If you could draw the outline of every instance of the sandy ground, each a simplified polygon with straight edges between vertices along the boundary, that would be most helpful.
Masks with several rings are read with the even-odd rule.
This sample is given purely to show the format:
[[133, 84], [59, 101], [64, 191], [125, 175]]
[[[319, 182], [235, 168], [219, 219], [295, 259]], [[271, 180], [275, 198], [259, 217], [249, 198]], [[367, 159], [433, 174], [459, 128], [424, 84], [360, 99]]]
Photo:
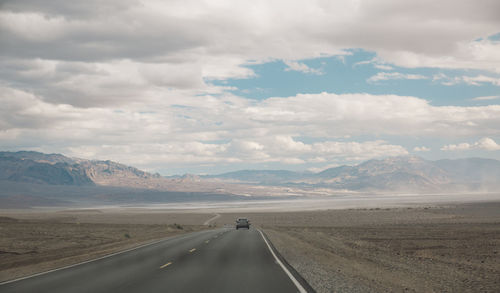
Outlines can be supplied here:
[[98, 210], [70, 211], [60, 212], [19, 212], [0, 215], [0, 282], [80, 262], [136, 246], [166, 237], [209, 228], [200, 224], [214, 215], [210, 214], [194, 214], [184, 215], [164, 213], [131, 213], [103, 212]]
[[298, 211], [301, 205], [297, 205], [289, 212], [279, 211], [289, 207], [261, 208], [266, 203], [260, 203], [252, 208], [243, 204], [233, 207], [213, 205], [203, 209], [193, 205], [172, 207], [151, 207], [62, 210], [16, 210], [0, 211], [0, 279], [5, 280], [85, 260], [167, 236], [207, 228], [203, 223], [213, 226], [233, 225], [237, 217], [248, 217], [254, 226], [262, 228], [282, 255], [319, 292], [497, 292], [500, 287], [500, 201], [458, 204], [439, 200], [429, 204], [407, 202], [403, 205], [390, 203], [385, 208], [373, 207], [372, 203], [360, 205], [366, 208], [345, 208], [361, 204], [349, 201], [347, 207], [337, 203], [333, 206], [323, 205], [326, 210], [314, 210], [310, 203], [304, 211]]
[[292, 266], [319, 292], [498, 292], [500, 285], [500, 203], [484, 203], [449, 206], [414, 208], [348, 210], [338, 210], [302, 213], [284, 213], [276, 215], [248, 215], [256, 224], [262, 226], [276, 247]]

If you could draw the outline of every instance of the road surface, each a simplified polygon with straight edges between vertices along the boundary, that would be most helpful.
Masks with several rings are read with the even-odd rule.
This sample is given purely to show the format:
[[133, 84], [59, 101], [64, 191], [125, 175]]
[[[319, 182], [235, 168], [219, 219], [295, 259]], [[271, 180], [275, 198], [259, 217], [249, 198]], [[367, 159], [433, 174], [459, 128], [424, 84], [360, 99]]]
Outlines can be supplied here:
[[220, 229], [193, 233], [163, 240], [153, 244], [93, 261], [0, 285], [0, 292], [63, 292], [67, 293], [86, 292], [215, 292], [306, 292], [310, 291], [306, 284], [300, 284], [296, 279], [300, 279], [293, 270], [284, 265], [275, 255], [259, 230], [252, 229], [248, 230]]
[[204, 222], [203, 225], [207, 226], [213, 221], [219, 218], [220, 217], [222, 216], [219, 214], [215, 214], [214, 217], [211, 218]]

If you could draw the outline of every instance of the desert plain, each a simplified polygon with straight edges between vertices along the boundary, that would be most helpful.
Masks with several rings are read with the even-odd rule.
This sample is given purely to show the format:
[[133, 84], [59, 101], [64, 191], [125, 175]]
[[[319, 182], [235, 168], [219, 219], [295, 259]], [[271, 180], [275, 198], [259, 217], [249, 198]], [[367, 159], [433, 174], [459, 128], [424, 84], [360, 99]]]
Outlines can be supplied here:
[[195, 206], [157, 207], [117, 207], [38, 209], [16, 210], [0, 210], [0, 281], [5, 281], [77, 263], [177, 235], [205, 229], [222, 228], [232, 229], [236, 217], [248, 217], [252, 223], [252, 227], [262, 229], [279, 252], [317, 292], [498, 292], [500, 285], [500, 200], [485, 200], [477, 202], [445, 202], [393, 204], [374, 206], [369, 205], [353, 207], [348, 205], [337, 207], [326, 206], [300, 209], [263, 208], [259, 205], [231, 207], [212, 206], [204, 209]]

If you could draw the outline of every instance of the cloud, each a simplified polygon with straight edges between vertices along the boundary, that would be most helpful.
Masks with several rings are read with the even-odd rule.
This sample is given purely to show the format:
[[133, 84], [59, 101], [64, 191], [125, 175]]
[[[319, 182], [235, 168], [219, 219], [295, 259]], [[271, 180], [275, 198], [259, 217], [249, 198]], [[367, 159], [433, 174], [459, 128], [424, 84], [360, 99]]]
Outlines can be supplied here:
[[478, 148], [487, 150], [491, 151], [496, 150], [500, 150], [500, 145], [496, 143], [493, 139], [485, 137], [476, 143], [475, 144]]
[[472, 98], [472, 100], [479, 101], [488, 101], [493, 100], [500, 99], [500, 96], [482, 96], [478, 97]]
[[[33, 93], [47, 103], [71, 105], [77, 107], [118, 107], [128, 104], [153, 103], [159, 99], [171, 99], [174, 104], [179, 97], [221, 93], [228, 89], [210, 84], [215, 80], [251, 78], [257, 74], [246, 65], [286, 59], [287, 69], [312, 74], [322, 74], [322, 69], [311, 68], [299, 60], [330, 56], [345, 56], [352, 47], [376, 52], [377, 57], [367, 62], [382, 70], [390, 70], [391, 64], [406, 67], [430, 67], [479, 69], [496, 73], [500, 67], [500, 42], [486, 37], [498, 32], [500, 20], [492, 11], [500, 10], [499, 1], [486, 1], [479, 6], [473, 1], [440, 1], [438, 5], [432, 1], [408, 1], [385, 0], [375, 4], [370, 1], [267, 1], [214, 3], [197, 1], [171, 1], [167, 4], [160, 1], [87, 1], [77, 5], [58, 0], [53, 0], [41, 5], [39, 1], [3, 1], [0, 13], [0, 68], [0, 83], [24, 91]], [[369, 79], [374, 82], [391, 79], [420, 79], [420, 75], [381, 72]], [[488, 83], [498, 84], [498, 80], [486, 73], [466, 80], [476, 84]]]
[[432, 106], [426, 100], [413, 97], [390, 95], [348, 94], [339, 95], [328, 93], [319, 94], [301, 94], [286, 98], [270, 98], [245, 109], [245, 115], [253, 121], [269, 125], [273, 125], [273, 129], [280, 129], [307, 134], [316, 137], [340, 137], [346, 135], [410, 135], [418, 135], [456, 137], [471, 135], [490, 135], [499, 133], [498, 126], [500, 122], [500, 105], [492, 105], [477, 107], [443, 106]]
[[[50, 103], [31, 93], [7, 87], [0, 87], [0, 99], [3, 103], [0, 112], [0, 147], [4, 149], [31, 149], [49, 152], [59, 152], [74, 156], [86, 156], [90, 158], [111, 159], [149, 169], [159, 168], [163, 166], [229, 163], [251, 164], [271, 162], [293, 164], [315, 164], [348, 161], [356, 161], [392, 155], [403, 155], [409, 153], [404, 147], [376, 138], [380, 136], [398, 136], [402, 138], [416, 135], [425, 137], [456, 138], [471, 136], [499, 136], [500, 106], [492, 105], [477, 107], [449, 106], [432, 106], [425, 100], [414, 97], [387, 95], [353, 94], [302, 94], [290, 97], [270, 98], [260, 101], [246, 99], [228, 94], [195, 96], [187, 95], [165, 100], [152, 100], [142, 104], [125, 104], [118, 107], [94, 108]], [[480, 145], [484, 148], [493, 145], [484, 140]], [[313, 142], [301, 141], [301, 137], [314, 138]]]
[[470, 85], [474, 85], [478, 86], [484, 83], [489, 83], [496, 86], [500, 86], [500, 78], [493, 77], [489, 76], [481, 75], [479, 75], [477, 76], [472, 77], [468, 76], [463, 76], [462, 79], [464, 82]]
[[450, 77], [442, 73], [433, 76], [433, 81], [440, 81], [444, 85], [450, 86], [462, 83], [475, 86], [481, 86], [487, 83], [496, 86], [500, 86], [500, 77], [495, 77], [482, 75], [472, 76], [460, 76]]
[[286, 69], [285, 67], [285, 71], [296, 71], [308, 74], [321, 75], [325, 73], [320, 69], [311, 68], [305, 64], [300, 62], [288, 60], [283, 61], [287, 67]]
[[467, 143], [463, 143], [446, 145], [441, 148], [441, 150], [446, 151], [458, 151], [471, 150], [478, 149], [490, 151], [495, 151], [500, 150], [500, 145], [496, 143], [493, 139], [486, 137], [485, 137], [472, 144]]
[[[188, 165], [218, 163], [235, 163], [256, 164], [261, 163], [304, 164], [311, 162], [330, 162], [339, 159], [346, 159], [358, 161], [394, 155], [407, 155], [408, 153], [403, 147], [386, 143], [385, 141], [343, 142], [328, 141], [320, 143], [304, 144], [302, 150], [286, 149], [289, 145], [280, 138], [264, 137], [256, 141], [237, 139], [225, 144], [218, 144], [198, 142], [190, 143], [177, 142], [173, 141], [160, 144], [143, 144], [107, 145], [96, 147], [87, 147], [77, 146], [69, 148], [67, 154], [79, 156], [86, 155], [90, 158], [112, 159], [122, 162], [127, 162], [134, 165], [149, 168], [180, 164]], [[295, 141], [290, 137], [290, 142], [303, 144]], [[322, 160], [318, 161], [319, 156]]]
[[63, 123], [72, 121], [79, 118], [79, 113], [72, 107], [68, 105], [52, 105], [44, 102], [32, 94], [14, 89], [0, 86], [0, 99], [2, 102], [2, 106], [0, 109], [0, 131], [5, 131], [15, 129], [29, 129], [40, 130], [59, 127]]
[[391, 66], [384, 63], [384, 61], [379, 58], [376, 57], [372, 58], [373, 59], [358, 62], [353, 65], [353, 67], [359, 66], [362, 65], [370, 64], [374, 67], [378, 69], [385, 70], [391, 70], [395, 69]]
[[374, 64], [374, 67], [378, 69], [385, 70], [392, 70], [395, 69], [391, 66], [382, 64]]
[[[123, 125], [129, 130], [139, 129], [154, 130], [172, 130], [171, 136], [176, 138], [206, 140], [231, 139], [271, 135], [279, 137], [285, 135], [283, 140], [289, 142], [288, 147], [297, 149], [301, 146], [288, 141], [287, 136], [304, 135], [321, 138], [339, 138], [344, 136], [369, 135], [408, 135], [411, 128], [411, 135], [429, 135], [451, 137], [458, 137], [470, 135], [499, 135], [500, 105], [492, 105], [476, 107], [452, 106], [432, 106], [426, 100], [414, 97], [389, 95], [351, 94], [336, 95], [332, 93], [310, 94], [301, 94], [290, 97], [270, 98], [260, 101], [254, 101], [231, 95], [224, 95], [216, 97], [208, 95], [202, 96], [181, 95], [175, 98], [162, 100], [152, 100], [140, 105], [123, 105], [117, 108], [80, 108], [65, 104], [55, 104], [46, 102], [41, 98], [30, 93], [3, 86], [1, 96], [4, 112], [0, 119], [4, 130], [38, 128], [44, 121], [74, 129], [92, 122], [96, 124], [96, 128], [106, 124], [109, 131], [120, 133]], [[36, 122], [20, 124], [19, 120], [29, 122], [31, 118]]]
[[416, 74], [405, 74], [397, 72], [389, 72], [391, 73], [385, 72], [380, 72], [375, 75], [367, 79], [367, 82], [372, 83], [373, 83], [384, 80], [403, 80], [401, 79], [411, 80], [428, 79], [428, 77], [422, 75]]
[[329, 141], [321, 143], [317, 143], [313, 144], [313, 148], [317, 151], [314, 155], [319, 156], [324, 156], [330, 159], [333, 157], [342, 158], [346, 157], [351, 160], [365, 160], [369, 158], [406, 155], [408, 154], [407, 150], [401, 146], [388, 144], [387, 142], [380, 140], [375, 141], [370, 141], [362, 143], [356, 142], [335, 142]]
[[479, 69], [498, 73], [500, 59], [500, 43], [487, 37], [499, 32], [500, 20], [495, 12], [500, 10], [500, 4], [494, 0], [483, 1], [481, 5], [472, 0], [456, 2], [452, 0], [436, 2], [429, 0], [415, 2], [398, 0], [364, 1], [265, 1], [216, 3], [204, 1], [170, 1], [166, 3], [159, 1], [89, 1], [76, 5], [54, 0], [41, 5], [39, 1], [3, 1], [0, 16], [2, 56], [8, 59], [35, 59], [100, 63], [121, 60], [131, 60], [135, 62], [155, 62], [199, 67], [202, 76], [220, 76], [219, 69], [225, 74], [238, 74], [249, 60], [260, 62], [274, 59], [297, 60], [342, 54], [344, 49], [361, 48], [376, 52], [381, 60], [399, 66]]
[[430, 150], [430, 148], [423, 146], [419, 147], [414, 147], [413, 151], [414, 150], [416, 152], [429, 152]]
[[[333, 159], [358, 158], [405, 153], [405, 148], [383, 140], [379, 137], [418, 135], [425, 137], [494, 137], [499, 134], [500, 105], [490, 105], [481, 107], [435, 106], [420, 98], [394, 95], [347, 94], [321, 93], [252, 100], [233, 95], [230, 87], [219, 85], [230, 79], [253, 78], [256, 74], [249, 65], [287, 59], [287, 68], [308, 74], [320, 74], [322, 69], [312, 68], [300, 61], [323, 57], [344, 56], [354, 47], [376, 54], [376, 60], [370, 60], [374, 67], [386, 71], [396, 67], [420, 67], [473, 69], [480, 73], [459, 80], [471, 84], [498, 84], [500, 61], [500, 41], [487, 37], [498, 33], [500, 2], [495, 0], [477, 1], [411, 1], [387, 0], [375, 1], [249, 1], [221, 2], [187, 0], [157, 1], [116, 0], [104, 1], [92, 0], [75, 3], [61, 0], [43, 1], [2, 1], [0, 13], [0, 132], [0, 147], [12, 149], [34, 149], [115, 159], [147, 168], [173, 163], [214, 164], [221, 162], [267, 162], [276, 157], [278, 161], [293, 163], [325, 162]], [[371, 78], [374, 82], [393, 79], [420, 79], [424, 76], [390, 72], [381, 72]], [[300, 137], [314, 138], [315, 143], [300, 141]]]
[[454, 144], [446, 145], [441, 148], [441, 150], [446, 151], [452, 151], [463, 150], [467, 150], [471, 149], [472, 146], [468, 143], [460, 143], [458, 144]]
[[[478, 41], [465, 40], [459, 41], [455, 41], [452, 48], [450, 47], [449, 55], [437, 53], [437, 54], [419, 53], [413, 50], [409, 51], [400, 50], [396, 51], [384, 49], [377, 51], [380, 58], [388, 62], [401, 67], [412, 68], [420, 68], [424, 67], [433, 68], [460, 69], [471, 69], [482, 70], [494, 73], [500, 73], [498, 65], [500, 62], [500, 42], [487, 39], [483, 39]], [[448, 47], [451, 43], [447, 44], [441, 43], [443, 45]], [[433, 46], [435, 49], [439, 49]]]

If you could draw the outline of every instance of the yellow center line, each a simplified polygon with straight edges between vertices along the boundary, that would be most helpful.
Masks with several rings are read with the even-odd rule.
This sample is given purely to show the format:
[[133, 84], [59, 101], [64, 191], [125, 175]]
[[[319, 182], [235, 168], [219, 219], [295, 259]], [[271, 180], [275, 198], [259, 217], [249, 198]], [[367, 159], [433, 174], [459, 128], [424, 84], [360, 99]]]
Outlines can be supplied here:
[[191, 253], [194, 252], [196, 249], [197, 248], [194, 248], [188, 251]]
[[172, 262], [169, 262], [165, 264], [160, 267], [160, 269], [162, 269], [172, 264]]

